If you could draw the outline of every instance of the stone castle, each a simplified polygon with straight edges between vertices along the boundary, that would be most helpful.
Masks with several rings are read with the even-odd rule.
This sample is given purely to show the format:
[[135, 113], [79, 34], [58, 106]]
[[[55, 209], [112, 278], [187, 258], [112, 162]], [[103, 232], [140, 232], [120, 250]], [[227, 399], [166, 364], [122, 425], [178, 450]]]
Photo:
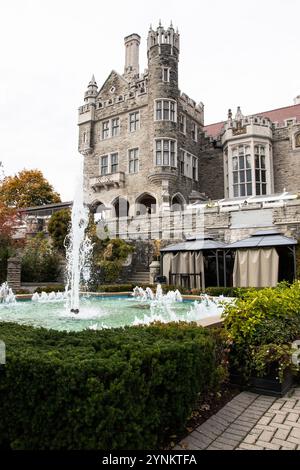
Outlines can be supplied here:
[[[79, 152], [84, 155], [84, 168], [86, 201], [94, 212], [105, 213], [107, 220], [115, 218], [119, 220], [153, 214], [177, 213], [188, 206], [207, 203], [206, 207], [211, 207], [211, 200], [231, 201], [232, 207], [240, 201], [253, 201], [256, 209], [263, 206], [258, 203], [279, 194], [297, 194], [300, 189], [300, 96], [295, 98], [294, 105], [249, 116], [244, 116], [239, 106], [235, 114], [229, 109], [226, 121], [210, 125], [204, 125], [204, 104], [195, 102], [179, 89], [178, 68], [180, 49], [180, 35], [171, 25], [166, 30], [160, 23], [156, 31], [150, 27], [147, 40], [148, 68], [141, 74], [139, 68], [139, 54], [140, 36], [135, 34], [125, 37], [125, 67], [122, 75], [113, 70], [99, 90], [93, 75], [84, 97], [85, 104], [79, 108]], [[290, 203], [298, 209], [291, 209], [291, 217], [299, 233], [299, 205], [294, 200]], [[216, 218], [210, 222], [209, 231], [230, 225], [230, 221], [218, 225], [220, 213], [218, 206]], [[162, 229], [157, 227], [157, 231], [152, 238], [164, 238]], [[126, 237], [121, 229], [118, 224], [119, 235]], [[267, 226], [274, 226], [269, 216]], [[170, 238], [181, 238], [173, 234]]]

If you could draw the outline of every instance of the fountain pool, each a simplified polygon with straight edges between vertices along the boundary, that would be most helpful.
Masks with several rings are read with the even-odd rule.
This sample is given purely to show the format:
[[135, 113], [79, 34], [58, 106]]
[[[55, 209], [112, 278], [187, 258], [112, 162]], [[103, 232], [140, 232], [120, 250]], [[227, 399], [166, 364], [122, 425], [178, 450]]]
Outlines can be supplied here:
[[20, 300], [12, 304], [2, 304], [0, 308], [0, 321], [14, 322], [22, 324], [51, 329], [70, 331], [80, 331], [86, 329], [98, 329], [120, 327], [132, 325], [147, 324], [156, 321], [164, 322], [177, 321], [200, 321], [205, 318], [212, 317], [220, 317], [223, 310], [223, 304], [231, 300], [222, 297], [212, 298], [205, 296], [198, 300], [184, 300], [175, 291], [163, 296], [159, 288], [156, 294], [150, 296], [150, 288], [147, 295], [141, 288], [140, 295], [136, 292], [132, 294], [121, 295], [83, 295], [80, 300], [80, 310], [78, 314], [73, 313], [66, 309], [65, 300], [65, 295], [61, 295], [36, 296], [31, 300]]

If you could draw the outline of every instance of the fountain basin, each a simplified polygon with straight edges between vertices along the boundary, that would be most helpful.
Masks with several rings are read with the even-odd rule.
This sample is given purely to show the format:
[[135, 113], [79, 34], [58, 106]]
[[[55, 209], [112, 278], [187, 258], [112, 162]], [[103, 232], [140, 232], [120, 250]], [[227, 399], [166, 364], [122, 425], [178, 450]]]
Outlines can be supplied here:
[[0, 307], [0, 321], [6, 321], [64, 331], [81, 331], [85, 329], [93, 329], [112, 328], [151, 323], [155, 321], [160, 321], [166, 323], [172, 321], [194, 321], [205, 326], [221, 322], [223, 298], [203, 298], [195, 296], [184, 296], [181, 302], [171, 301], [142, 300], [133, 297], [131, 293], [95, 293], [97, 294], [82, 295], [79, 314], [72, 313], [66, 309], [64, 300], [54, 300], [42, 302], [33, 302], [26, 296], [18, 296], [16, 304]]

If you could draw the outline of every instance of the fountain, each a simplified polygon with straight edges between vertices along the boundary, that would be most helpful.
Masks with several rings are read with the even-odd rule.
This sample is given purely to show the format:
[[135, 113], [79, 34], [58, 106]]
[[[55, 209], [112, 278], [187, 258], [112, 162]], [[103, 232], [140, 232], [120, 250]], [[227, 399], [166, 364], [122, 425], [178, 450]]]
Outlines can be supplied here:
[[86, 233], [89, 220], [89, 210], [84, 203], [83, 172], [83, 162], [81, 162], [81, 169], [76, 188], [73, 202], [71, 218], [71, 228], [67, 240], [67, 248], [66, 255], [67, 265], [66, 299], [66, 306], [69, 311], [76, 314], [79, 314], [80, 294], [80, 285], [82, 280], [86, 285], [90, 278], [90, 262], [92, 251], [92, 244]]
[[9, 286], [7, 282], [4, 282], [0, 287], [0, 304], [4, 304], [6, 305], [11, 304], [9, 305], [14, 304], [16, 303], [16, 299], [14, 294], [11, 288], [9, 288]]

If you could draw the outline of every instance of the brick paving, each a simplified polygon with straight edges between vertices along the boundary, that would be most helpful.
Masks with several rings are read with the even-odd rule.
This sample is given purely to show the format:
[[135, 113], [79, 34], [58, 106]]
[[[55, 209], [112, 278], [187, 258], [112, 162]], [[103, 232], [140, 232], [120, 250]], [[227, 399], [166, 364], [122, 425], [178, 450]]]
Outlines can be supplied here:
[[300, 386], [292, 390], [282, 398], [278, 398], [247, 392], [243, 392], [235, 397], [213, 416], [199, 426], [176, 446], [175, 450], [187, 449], [192, 450], [300, 450]]

